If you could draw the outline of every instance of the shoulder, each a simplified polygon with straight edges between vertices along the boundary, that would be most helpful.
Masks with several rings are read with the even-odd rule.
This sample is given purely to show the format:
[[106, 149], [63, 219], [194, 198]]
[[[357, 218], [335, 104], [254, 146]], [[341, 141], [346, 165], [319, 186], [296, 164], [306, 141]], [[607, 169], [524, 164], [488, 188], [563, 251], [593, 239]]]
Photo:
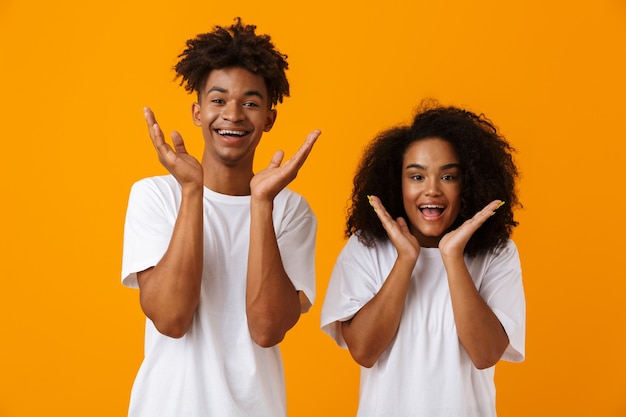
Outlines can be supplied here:
[[275, 203], [282, 204], [296, 204], [302, 202], [302, 201], [306, 203], [304, 197], [290, 189], [284, 187], [278, 194], [275, 198]]
[[156, 213], [164, 211], [169, 212], [176, 212], [181, 199], [181, 191], [180, 186], [174, 177], [170, 175], [150, 177], [139, 180], [132, 185], [129, 198], [128, 208], [130, 212], [145, 213]]
[[131, 189], [133, 190], [155, 189], [168, 190], [180, 190], [180, 185], [172, 175], [165, 175], [161, 176], [156, 176], [144, 178], [137, 181], [132, 185]]
[[493, 258], [519, 258], [519, 255], [517, 247], [514, 241], [510, 239], [508, 239], [497, 247], [490, 251], [490, 256]]
[[370, 252], [385, 253], [391, 251], [395, 251], [395, 248], [392, 243], [389, 239], [374, 239], [371, 245], [367, 244], [365, 239], [362, 238], [360, 229], [350, 236], [346, 245], [346, 246], [357, 247], [361, 248], [361, 250]]
[[490, 249], [483, 253], [468, 258], [478, 261], [490, 262], [491, 261], [499, 258], [503, 258], [518, 257], [518, 252], [517, 247], [514, 241], [510, 239], [507, 239], [494, 248]]
[[[471, 258], [467, 259], [468, 263], [468, 267], [478, 275], [482, 275], [495, 277], [499, 277], [510, 274], [519, 275], [521, 272], [521, 267], [519, 255], [516, 244], [512, 240], [508, 239], [497, 247], [484, 254]], [[483, 271], [480, 273], [477, 271]]]
[[285, 188], [274, 198], [274, 207], [275, 211], [282, 212], [288, 215], [304, 215], [314, 217], [313, 212], [307, 200], [301, 195], [289, 189]]
[[342, 258], [356, 258], [362, 261], [370, 260], [376, 264], [382, 263], [386, 260], [394, 262], [397, 256], [397, 252], [392, 243], [388, 240], [376, 240], [372, 246], [369, 246], [365, 244], [360, 240], [357, 232], [349, 237], [342, 250], [340, 256]]
[[172, 197], [180, 195], [181, 191], [180, 185], [172, 175], [166, 175], [162, 176], [157, 176], [144, 178], [135, 182], [131, 188], [131, 199], [134, 195], [136, 198], [154, 198], [158, 196], [168, 196]]
[[501, 249], [507, 251], [517, 251], [517, 247], [515, 243], [512, 239], [508, 239], [502, 243], [499, 247]]
[[344, 245], [337, 258], [332, 271], [330, 281], [337, 290], [341, 287], [353, 294], [361, 294], [359, 298], [368, 299], [379, 290], [387, 278], [395, 262], [397, 255], [394, 248], [384, 241], [378, 242], [373, 246], [367, 246], [360, 242], [357, 236], [353, 234]]

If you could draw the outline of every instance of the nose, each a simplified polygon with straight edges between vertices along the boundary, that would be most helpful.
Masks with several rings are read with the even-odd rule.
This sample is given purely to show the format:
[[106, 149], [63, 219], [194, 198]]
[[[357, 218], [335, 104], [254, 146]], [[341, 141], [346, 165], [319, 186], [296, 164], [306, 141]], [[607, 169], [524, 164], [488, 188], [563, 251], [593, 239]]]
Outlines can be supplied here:
[[236, 101], [228, 101], [223, 109], [221, 116], [223, 119], [234, 123], [238, 122], [244, 119], [244, 115], [242, 107], [238, 105]]
[[425, 194], [429, 196], [435, 196], [440, 194], [441, 192], [439, 185], [439, 180], [436, 176], [432, 176], [426, 180], [425, 185]]

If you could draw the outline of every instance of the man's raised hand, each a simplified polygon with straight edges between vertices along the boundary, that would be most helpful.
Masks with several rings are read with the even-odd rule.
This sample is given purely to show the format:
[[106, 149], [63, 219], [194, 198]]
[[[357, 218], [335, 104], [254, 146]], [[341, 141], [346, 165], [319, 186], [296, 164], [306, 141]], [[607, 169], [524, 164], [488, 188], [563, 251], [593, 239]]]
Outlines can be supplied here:
[[299, 170], [305, 162], [321, 132], [320, 130], [315, 130], [308, 135], [304, 143], [295, 154], [281, 165], [284, 155], [284, 151], [277, 151], [274, 155], [268, 167], [254, 175], [250, 183], [252, 197], [258, 199], [273, 200], [275, 196], [291, 182], [296, 178]]
[[176, 131], [172, 132], [171, 137], [174, 148], [165, 142], [164, 135], [160, 127], [156, 121], [154, 114], [150, 108], [144, 107], [144, 114], [148, 127], [150, 138], [157, 152], [159, 160], [164, 167], [171, 173], [182, 186], [187, 185], [203, 185], [203, 170], [201, 165], [196, 158], [187, 153], [183, 140], [180, 134]]

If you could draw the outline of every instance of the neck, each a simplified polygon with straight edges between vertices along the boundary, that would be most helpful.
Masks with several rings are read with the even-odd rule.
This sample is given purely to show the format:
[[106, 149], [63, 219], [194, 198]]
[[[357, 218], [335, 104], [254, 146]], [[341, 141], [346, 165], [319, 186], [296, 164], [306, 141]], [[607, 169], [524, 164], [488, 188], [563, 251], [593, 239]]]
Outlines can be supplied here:
[[211, 190], [218, 193], [228, 195], [239, 196], [250, 195], [250, 180], [252, 179], [253, 175], [252, 171], [244, 172], [240, 172], [240, 170], [222, 166], [217, 169], [212, 169], [205, 167], [204, 176], [204, 185]]
[[252, 163], [236, 164], [230, 165], [226, 164], [222, 161], [218, 161], [211, 159], [204, 155], [202, 163], [204, 173], [204, 177], [203, 181], [205, 186], [211, 190], [218, 193], [228, 195], [238, 196], [251, 195], [250, 182], [254, 174], [252, 168]]

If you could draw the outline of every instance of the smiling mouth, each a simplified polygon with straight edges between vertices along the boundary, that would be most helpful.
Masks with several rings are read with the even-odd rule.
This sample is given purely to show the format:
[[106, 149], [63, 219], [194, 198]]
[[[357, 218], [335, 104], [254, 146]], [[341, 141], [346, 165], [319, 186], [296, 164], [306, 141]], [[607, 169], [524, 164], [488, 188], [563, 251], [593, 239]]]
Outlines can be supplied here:
[[232, 130], [225, 129], [216, 129], [217, 133], [222, 136], [241, 137], [245, 136], [250, 132], [246, 131]]
[[421, 213], [428, 217], [432, 217], [441, 215], [444, 211], [445, 210], [445, 206], [439, 205], [423, 205], [418, 207]]

